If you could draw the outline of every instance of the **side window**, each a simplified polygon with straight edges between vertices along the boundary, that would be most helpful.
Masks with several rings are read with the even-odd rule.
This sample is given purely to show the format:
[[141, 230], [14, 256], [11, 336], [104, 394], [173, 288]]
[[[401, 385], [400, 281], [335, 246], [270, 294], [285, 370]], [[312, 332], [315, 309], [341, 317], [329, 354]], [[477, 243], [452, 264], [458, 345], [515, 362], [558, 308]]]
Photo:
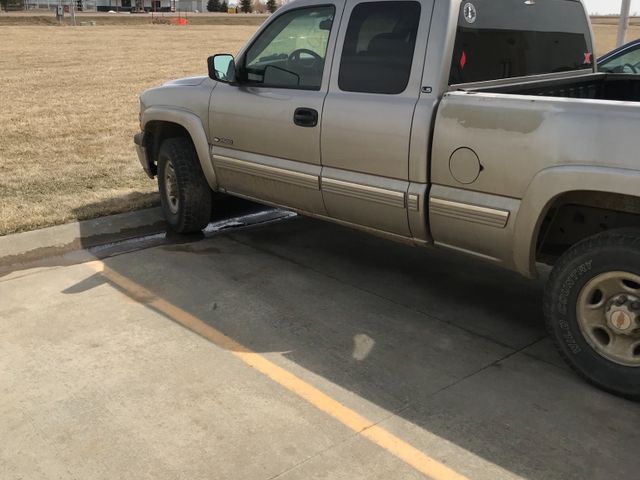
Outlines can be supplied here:
[[400, 94], [406, 89], [410, 74], [420, 15], [420, 3], [413, 1], [360, 2], [353, 10], [348, 25], [341, 58], [338, 82], [340, 89], [344, 91], [389, 94]]
[[626, 52], [599, 65], [599, 70], [607, 72], [618, 73], [640, 73], [640, 45], [631, 50]]
[[242, 82], [258, 86], [286, 88], [320, 90], [327, 46], [335, 11], [332, 5], [293, 10], [278, 17], [268, 26], [246, 52], [243, 66], [240, 70], [240, 78]]

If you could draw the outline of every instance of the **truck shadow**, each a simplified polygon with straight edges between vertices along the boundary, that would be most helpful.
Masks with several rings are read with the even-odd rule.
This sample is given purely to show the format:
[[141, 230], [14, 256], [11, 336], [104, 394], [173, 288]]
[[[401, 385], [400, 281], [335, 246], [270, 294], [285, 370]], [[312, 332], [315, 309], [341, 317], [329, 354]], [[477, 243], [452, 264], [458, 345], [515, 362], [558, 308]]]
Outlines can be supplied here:
[[[639, 405], [607, 395], [583, 383], [562, 364], [546, 338], [541, 312], [543, 279], [531, 281], [467, 257], [396, 244], [334, 225], [300, 217], [255, 227], [221, 232], [207, 238], [181, 238], [152, 248], [104, 260], [108, 268], [256, 352], [282, 352], [280, 365], [324, 379], [320, 389], [337, 389], [335, 395], [354, 409], [395, 413], [390, 422], [398, 433], [427, 454], [434, 436], [450, 442], [453, 466], [462, 455], [470, 465], [491, 465], [521, 477], [539, 480], [578, 478], [632, 478], [640, 465], [635, 448], [619, 448], [621, 436], [638, 445]], [[99, 273], [65, 290], [69, 295], [91, 289], [108, 279]], [[468, 477], [492, 478], [485, 469], [474, 471], [469, 465]]]

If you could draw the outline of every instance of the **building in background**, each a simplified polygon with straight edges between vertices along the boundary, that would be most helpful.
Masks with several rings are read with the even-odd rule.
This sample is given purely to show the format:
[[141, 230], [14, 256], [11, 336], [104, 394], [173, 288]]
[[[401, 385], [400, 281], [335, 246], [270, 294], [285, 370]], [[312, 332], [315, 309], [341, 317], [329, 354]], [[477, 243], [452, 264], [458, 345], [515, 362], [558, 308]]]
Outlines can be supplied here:
[[[93, 12], [127, 12], [135, 10], [136, 0], [65, 0], [61, 1], [57, 0], [9, 0], [11, 3], [11, 10], [53, 10], [60, 4], [65, 5], [69, 5], [73, 2], [76, 6], [76, 11]], [[206, 0], [143, 0], [145, 12], [206, 12]]]
[[[192, 5], [194, 2], [187, 0], [182, 2], [179, 0], [144, 0], [144, 11], [157, 12], [186, 11], [180, 3], [185, 3], [184, 7], [189, 7], [188, 11], [193, 11]], [[117, 11], [130, 11], [134, 8], [136, 3], [135, 0], [94, 0], [97, 11]]]

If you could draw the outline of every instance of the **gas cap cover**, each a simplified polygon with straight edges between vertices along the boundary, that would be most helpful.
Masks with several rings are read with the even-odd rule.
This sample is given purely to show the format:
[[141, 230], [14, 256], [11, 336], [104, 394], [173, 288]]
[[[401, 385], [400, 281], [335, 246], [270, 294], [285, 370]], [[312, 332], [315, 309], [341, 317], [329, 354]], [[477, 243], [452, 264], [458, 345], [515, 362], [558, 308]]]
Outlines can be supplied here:
[[462, 147], [453, 152], [449, 161], [449, 165], [450, 173], [457, 182], [464, 184], [470, 184], [477, 180], [482, 169], [482, 166], [476, 153], [468, 147]]

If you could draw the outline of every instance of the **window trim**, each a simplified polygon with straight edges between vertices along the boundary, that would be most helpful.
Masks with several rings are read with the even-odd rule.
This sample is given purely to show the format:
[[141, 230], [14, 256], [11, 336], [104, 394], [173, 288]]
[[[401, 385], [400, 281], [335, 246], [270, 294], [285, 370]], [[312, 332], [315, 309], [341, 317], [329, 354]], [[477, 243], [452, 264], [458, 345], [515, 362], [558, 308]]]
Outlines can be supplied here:
[[636, 49], [640, 49], [640, 40], [634, 40], [607, 53], [598, 59], [597, 58], [598, 64], [603, 62], [607, 62], [618, 58], [623, 55], [627, 53], [628, 50]]
[[[392, 0], [364, 0], [355, 4], [350, 10], [348, 19], [345, 23], [342, 45], [336, 66], [337, 70], [335, 82], [335, 85], [340, 92], [352, 94], [373, 95], [399, 96], [405, 94], [411, 82], [411, 78], [415, 64], [416, 56], [416, 49], [418, 42], [423, 13], [423, 4], [418, 0], [401, 0], [407, 3], [412, 3], [417, 4], [419, 8], [417, 17], [418, 21], [416, 32], [416, 37], [414, 41], [412, 56], [406, 83], [403, 89], [399, 92], [394, 93], [378, 92], [372, 92], [352, 90], [345, 90], [340, 85], [340, 75], [346, 41], [349, 30], [349, 26], [355, 10], [362, 5], [369, 4], [396, 4], [399, 2]], [[435, 7], [435, 0], [433, 4]]]
[[321, 85], [317, 88], [300, 86], [294, 87], [288, 86], [268, 85], [248, 82], [244, 80], [238, 80], [238, 86], [257, 88], [281, 89], [286, 90], [311, 91], [321, 91], [324, 82], [330, 43], [331, 37], [337, 29], [334, 29], [336, 22], [336, 17], [338, 10], [335, 3], [322, 3], [297, 7], [285, 10], [276, 15], [272, 16], [251, 42], [245, 48], [241, 56], [237, 59], [236, 66], [236, 71], [241, 72], [245, 67], [247, 54], [268, 28], [273, 23], [283, 16], [301, 10], [317, 9], [325, 7], [329, 7], [333, 8], [333, 13], [334, 17], [327, 41], [327, 54], [324, 60]]

